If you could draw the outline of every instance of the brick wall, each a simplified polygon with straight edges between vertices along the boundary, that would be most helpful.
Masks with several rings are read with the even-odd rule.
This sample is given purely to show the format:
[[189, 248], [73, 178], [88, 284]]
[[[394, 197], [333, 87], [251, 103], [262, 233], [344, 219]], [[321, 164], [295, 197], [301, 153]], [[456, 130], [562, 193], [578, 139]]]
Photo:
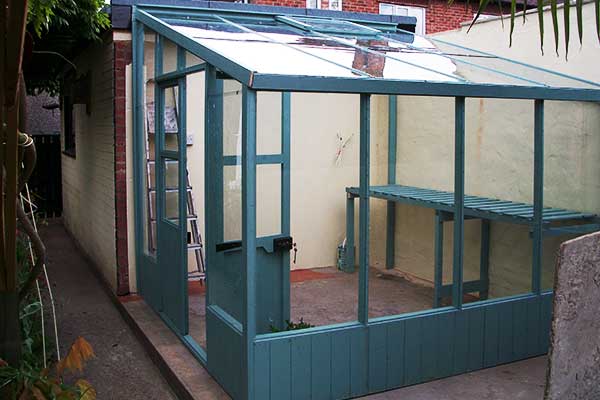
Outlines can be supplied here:
[[76, 60], [78, 74], [91, 73], [91, 98], [89, 114], [85, 105], [75, 105], [73, 112], [76, 146], [76, 158], [62, 155], [62, 181], [63, 185], [64, 225], [87, 255], [91, 258], [107, 280], [115, 289], [117, 288], [115, 230], [115, 136], [113, 115], [114, 99], [113, 43], [110, 39], [102, 43], [93, 45], [81, 54]]
[[126, 66], [131, 63], [132, 55], [131, 41], [114, 41], [114, 79], [115, 85], [114, 108], [114, 117], [115, 155], [114, 159], [115, 167], [115, 200], [117, 279], [117, 295], [129, 294], [128, 250], [127, 231], [127, 198], [126, 165]]
[[[477, 10], [478, 2], [472, 2], [470, 6], [466, 7], [464, 2], [456, 2], [449, 6], [447, 0], [386, 0], [380, 2], [391, 4], [422, 7], [426, 9], [426, 30], [428, 34], [459, 28], [462, 22], [471, 21]], [[379, 0], [342, 0], [343, 11], [371, 13], [379, 14]], [[279, 6], [297, 7], [302, 8], [306, 6], [306, 0], [250, 0], [250, 3], [255, 4]], [[498, 14], [498, 8], [495, 4], [487, 7], [486, 13], [494, 14]], [[328, 8], [328, 0], [322, 0], [321, 5], [322, 10]]]

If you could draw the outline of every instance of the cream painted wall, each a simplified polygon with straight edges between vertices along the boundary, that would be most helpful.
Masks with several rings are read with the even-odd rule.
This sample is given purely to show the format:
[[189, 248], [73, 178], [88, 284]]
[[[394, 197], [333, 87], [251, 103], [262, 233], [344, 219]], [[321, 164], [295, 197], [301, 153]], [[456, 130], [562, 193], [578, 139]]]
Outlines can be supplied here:
[[85, 51], [76, 61], [78, 73], [91, 72], [92, 87], [91, 96], [91, 114], [86, 113], [85, 105], [74, 105], [74, 123], [76, 146], [76, 159], [62, 154], [63, 221], [67, 229], [99, 268], [110, 285], [116, 288], [115, 208], [114, 171], [113, 78], [113, 45], [98, 44]]
[[[470, 194], [526, 202], [532, 202], [533, 140], [533, 101], [468, 99], [466, 114], [466, 193]], [[600, 213], [600, 105], [589, 103], [546, 102], [545, 115], [545, 178], [544, 187], [545, 205]], [[453, 132], [454, 120], [453, 99], [422, 97], [418, 98], [400, 98], [398, 108], [398, 183], [443, 190], [453, 190]], [[580, 49], [573, 28], [572, 47], [568, 62], [551, 51], [552, 45], [547, 46], [545, 56], [540, 53], [536, 14], [529, 15], [526, 25], [516, 24], [512, 48], [508, 48], [508, 41], [500, 20], [487, 21], [475, 25], [468, 36], [465, 29], [435, 35], [439, 38], [600, 82], [600, 53], [593, 31], [593, 6], [589, 3], [584, 10], [587, 36]], [[495, 297], [525, 292], [530, 286], [531, 244], [527, 228], [494, 222], [491, 231], [491, 257], [490, 262], [491, 295]], [[427, 280], [433, 280], [433, 211], [401, 205], [397, 215], [396, 254], [396, 268]], [[479, 265], [479, 222], [469, 221], [465, 225], [465, 279], [477, 278]], [[544, 245], [543, 288], [552, 287], [555, 254], [558, 244], [570, 237], [546, 238]], [[447, 223], [445, 231], [445, 282], [451, 275], [452, 251], [452, 223]], [[385, 241], [385, 229], [372, 230], [372, 242]], [[472, 77], [472, 71], [459, 68], [465, 77]], [[382, 253], [376, 253], [378, 263], [383, 261]], [[547, 11], [545, 21], [552, 21]]]

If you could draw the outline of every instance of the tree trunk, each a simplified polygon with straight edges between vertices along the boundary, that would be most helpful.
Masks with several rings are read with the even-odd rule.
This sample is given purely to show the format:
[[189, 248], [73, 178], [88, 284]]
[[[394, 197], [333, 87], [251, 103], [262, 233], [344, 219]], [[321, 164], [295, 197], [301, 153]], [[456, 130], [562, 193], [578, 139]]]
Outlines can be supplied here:
[[17, 291], [2, 291], [0, 295], [0, 357], [10, 365], [14, 367], [19, 367], [21, 352], [21, 339], [19, 313], [19, 297]]

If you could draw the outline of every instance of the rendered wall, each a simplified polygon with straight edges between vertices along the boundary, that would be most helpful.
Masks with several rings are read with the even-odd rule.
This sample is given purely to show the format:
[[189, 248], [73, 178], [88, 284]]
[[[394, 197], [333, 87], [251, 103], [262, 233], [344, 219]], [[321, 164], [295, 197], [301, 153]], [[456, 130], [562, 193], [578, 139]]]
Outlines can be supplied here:
[[[477, 195], [531, 203], [533, 194], [533, 101], [467, 99], [466, 118], [466, 194]], [[591, 103], [545, 102], [545, 146], [544, 205], [600, 213], [600, 105]], [[453, 190], [454, 126], [454, 99], [399, 97], [397, 183], [443, 190]], [[468, 35], [466, 26], [461, 30], [439, 34], [434, 37], [600, 82], [600, 69], [591, 67], [600, 63], [595, 35], [587, 35], [580, 50], [575, 31], [571, 37], [572, 49], [567, 63], [563, 54], [557, 58], [547, 37], [546, 55], [540, 53], [536, 14], [531, 14], [526, 25], [516, 24], [512, 48], [508, 49], [508, 38], [500, 20], [478, 23]], [[493, 222], [491, 228], [490, 280], [492, 297], [526, 292], [529, 288], [531, 276], [531, 241], [526, 227]], [[428, 280], [433, 280], [433, 210], [400, 205], [397, 212], [396, 253], [396, 268]], [[465, 280], [476, 278], [479, 266], [479, 222], [468, 220], [465, 224]], [[555, 257], [559, 243], [570, 238], [563, 236], [544, 239], [543, 288], [552, 288]], [[444, 274], [446, 279], [451, 276], [452, 250], [452, 223], [447, 223], [445, 233], [445, 253]], [[584, 10], [586, 28], [590, 31], [594, 29], [592, 4]], [[372, 230], [372, 246], [385, 240], [385, 229]], [[383, 264], [385, 253], [374, 250], [372, 261]], [[470, 71], [459, 68], [459, 72], [468, 78]], [[550, 13], [546, 12], [546, 22], [551, 21]], [[570, 23], [576, 26], [575, 16]]]
[[598, 368], [600, 357], [600, 338], [598, 334], [600, 323], [597, 317], [600, 300], [600, 233], [597, 232], [565, 243], [561, 246], [555, 286], [555, 290], [549, 363], [546, 385], [545, 400], [572, 399], [593, 399], [600, 398], [600, 372]]
[[76, 61], [78, 73], [91, 72], [91, 113], [87, 115], [85, 105], [75, 105], [73, 114], [76, 144], [76, 158], [62, 154], [63, 210], [64, 225], [88, 256], [95, 262], [108, 282], [116, 288], [115, 208], [114, 139], [113, 98], [113, 44], [97, 44], [84, 52]]

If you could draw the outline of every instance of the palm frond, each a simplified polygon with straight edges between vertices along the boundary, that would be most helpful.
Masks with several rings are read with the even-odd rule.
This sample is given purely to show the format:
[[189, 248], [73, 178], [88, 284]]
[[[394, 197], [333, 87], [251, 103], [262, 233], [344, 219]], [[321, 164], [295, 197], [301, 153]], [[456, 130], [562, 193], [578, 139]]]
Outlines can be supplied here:
[[511, 2], [511, 6], [510, 13], [511, 11], [510, 19], [510, 23], [509, 46], [512, 47], [512, 40], [514, 29], [515, 23], [516, 5], [516, 1], [514, 0], [512, 1]]
[[[565, 51], [565, 58], [569, 57], [568, 56], [569, 45], [570, 33], [570, 0], [566, 0], [568, 1], [565, 1], [563, 6], [564, 28]], [[555, 1], [557, 0], [553, 0], [551, 1]]]
[[[477, 20], [483, 11], [484, 11], [487, 6], [489, 2], [489, 0], [480, 0], [478, 10], [467, 31], [468, 32], [470, 31], [474, 24]], [[512, 0], [515, 1], [517, 0]]]
[[[565, 57], [568, 57], [571, 22], [570, 17], [571, 7], [575, 7], [577, 26], [580, 44], [583, 44], [584, 26], [584, 22], [583, 13], [586, 0], [566, 0], [562, 2], [563, 12], [563, 29]], [[543, 54], [544, 48], [544, 13], [548, 5], [550, 8], [556, 53], [558, 54], [560, 39], [560, 32], [558, 12], [559, 4], [559, 0], [537, 0], [537, 9], [540, 38], [540, 48]], [[512, 47], [515, 22], [517, 15], [517, 0], [511, 0], [510, 9], [510, 34], [509, 39]], [[600, 0], [593, 0], [594, 4], [594, 15], [596, 35], [600, 45]], [[489, 4], [489, 0], [479, 0], [479, 6], [476, 14], [468, 29], [468, 33]], [[527, 0], [520, 0], [522, 4], [522, 9], [523, 23], [526, 23], [527, 5]], [[448, 4], [453, 4], [455, 0], [448, 0]], [[466, 0], [468, 5], [471, 0]], [[499, 10], [502, 12], [501, 5]], [[504, 26], [503, 19], [501, 24]]]
[[558, 15], [558, 11], [557, 2], [552, 0], [551, 5], [551, 10], [553, 26], [554, 35], [555, 43], [555, 51], [558, 56], [559, 44], [559, 34]]
[[[539, 0], [537, 2], [538, 19], [539, 21], [540, 43], [540, 48], [543, 55], [544, 37], [544, 18], [543, 1]], [[553, 0], [551, 1], [555, 1], [557, 0]], [[523, 1], [526, 2], [526, 0]]]

